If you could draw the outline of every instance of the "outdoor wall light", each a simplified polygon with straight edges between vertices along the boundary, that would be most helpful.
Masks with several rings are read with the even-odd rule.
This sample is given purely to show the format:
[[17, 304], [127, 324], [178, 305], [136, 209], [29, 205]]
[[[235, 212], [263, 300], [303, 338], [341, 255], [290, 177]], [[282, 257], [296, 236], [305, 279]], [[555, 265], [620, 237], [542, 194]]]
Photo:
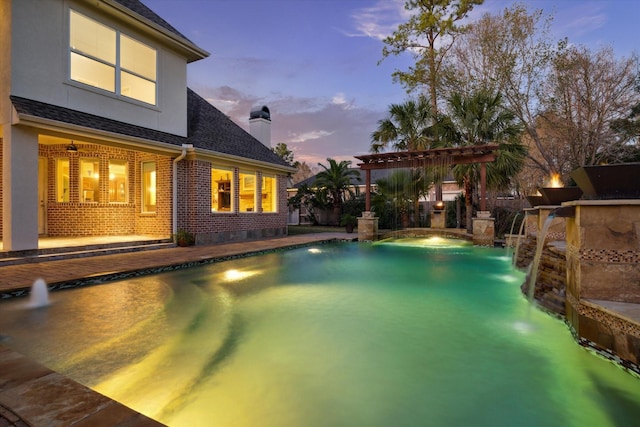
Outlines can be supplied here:
[[66, 150], [68, 152], [77, 152], [78, 150], [77, 146], [75, 145], [73, 141], [71, 141], [71, 144], [67, 145]]

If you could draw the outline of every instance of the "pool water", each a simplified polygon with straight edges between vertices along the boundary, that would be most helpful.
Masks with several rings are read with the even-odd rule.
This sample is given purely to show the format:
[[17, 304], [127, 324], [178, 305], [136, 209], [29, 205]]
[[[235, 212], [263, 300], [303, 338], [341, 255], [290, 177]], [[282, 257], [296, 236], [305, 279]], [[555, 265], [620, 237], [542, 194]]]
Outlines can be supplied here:
[[524, 274], [514, 270], [504, 249], [479, 248], [451, 239], [403, 239], [390, 242], [327, 244], [223, 262], [195, 268], [54, 293], [50, 307], [28, 310], [23, 299], [13, 299], [0, 303], [0, 334], [9, 337], [4, 344], [169, 426], [582, 426], [636, 426], [640, 415], [640, 379], [577, 345], [564, 323], [530, 306], [519, 289]]

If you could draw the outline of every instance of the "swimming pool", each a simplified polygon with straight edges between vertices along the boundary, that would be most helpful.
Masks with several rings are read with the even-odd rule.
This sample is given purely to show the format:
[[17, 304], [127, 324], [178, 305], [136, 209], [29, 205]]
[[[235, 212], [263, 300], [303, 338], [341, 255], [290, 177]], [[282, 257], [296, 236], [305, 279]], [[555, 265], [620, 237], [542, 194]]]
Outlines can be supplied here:
[[25, 300], [13, 299], [0, 303], [0, 334], [10, 337], [4, 344], [167, 425], [178, 426], [594, 426], [634, 425], [640, 414], [640, 381], [635, 377], [577, 345], [563, 322], [530, 307], [519, 289], [524, 274], [514, 270], [503, 249], [474, 247], [461, 241], [432, 238], [370, 243], [334, 243], [262, 255], [102, 285], [57, 292], [51, 295], [52, 305], [39, 309], [25, 309]]

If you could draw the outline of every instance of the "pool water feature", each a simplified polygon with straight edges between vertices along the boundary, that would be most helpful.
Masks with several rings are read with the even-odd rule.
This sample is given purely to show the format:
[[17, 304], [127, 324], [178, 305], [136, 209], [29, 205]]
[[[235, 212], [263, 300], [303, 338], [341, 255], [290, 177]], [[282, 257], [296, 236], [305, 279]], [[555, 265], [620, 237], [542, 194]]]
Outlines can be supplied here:
[[564, 323], [538, 310], [532, 310], [519, 289], [525, 275], [514, 269], [504, 249], [475, 247], [457, 240], [430, 238], [367, 243], [334, 243], [268, 254], [123, 281], [53, 293], [48, 307], [27, 310], [20, 298], [0, 302], [0, 334], [10, 337], [4, 344], [84, 384], [170, 426], [491, 426], [632, 426], [640, 413], [640, 379], [577, 345]]

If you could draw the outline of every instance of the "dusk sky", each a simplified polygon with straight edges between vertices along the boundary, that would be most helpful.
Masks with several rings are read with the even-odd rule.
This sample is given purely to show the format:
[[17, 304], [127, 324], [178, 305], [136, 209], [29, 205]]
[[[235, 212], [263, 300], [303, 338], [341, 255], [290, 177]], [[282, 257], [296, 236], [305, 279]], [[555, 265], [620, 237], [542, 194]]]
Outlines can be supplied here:
[[[212, 55], [188, 66], [188, 85], [248, 131], [248, 115], [253, 107], [267, 105], [272, 113], [272, 147], [282, 141], [294, 152], [295, 159], [315, 166], [330, 157], [339, 160], [353, 160], [354, 155], [369, 153], [370, 136], [377, 126], [377, 121], [385, 118], [390, 104], [404, 102], [408, 97], [401, 85], [392, 83], [391, 73], [396, 69], [405, 70], [412, 62], [409, 55], [387, 58], [378, 66], [383, 46], [382, 40], [407, 19], [401, 0], [141, 0], [148, 6], [200, 47]], [[530, 11], [541, 9], [554, 16], [553, 31], [557, 38], [568, 37], [570, 42], [593, 47], [612, 46], [619, 57], [640, 51], [637, 37], [640, 18], [640, 3], [636, 0], [531, 0], [526, 3]], [[516, 3], [511, 0], [485, 0], [484, 4], [474, 9], [471, 19], [487, 12], [497, 12]]]

